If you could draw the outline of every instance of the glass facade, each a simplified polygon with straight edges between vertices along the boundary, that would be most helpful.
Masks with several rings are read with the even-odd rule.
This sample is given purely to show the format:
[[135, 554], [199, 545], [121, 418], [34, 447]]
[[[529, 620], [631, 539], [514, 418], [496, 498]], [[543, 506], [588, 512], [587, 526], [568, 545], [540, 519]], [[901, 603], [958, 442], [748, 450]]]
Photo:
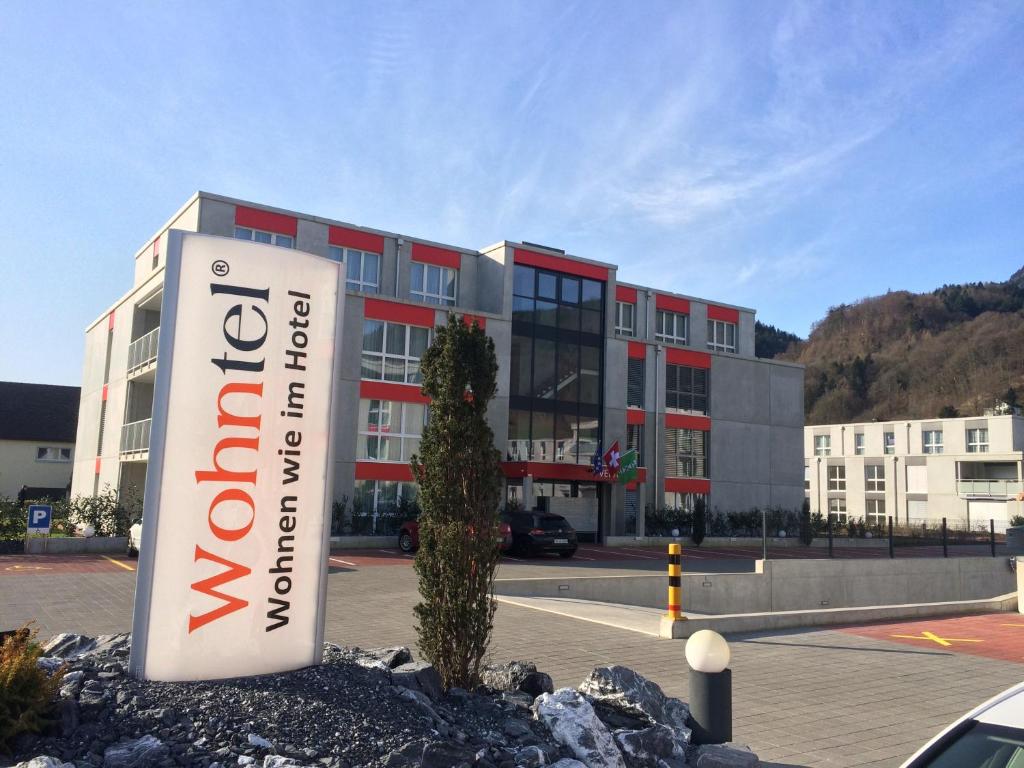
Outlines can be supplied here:
[[588, 464], [601, 441], [601, 415], [603, 380], [604, 282], [516, 264], [514, 276], [512, 338], [511, 346], [509, 434], [506, 459], [513, 461], [558, 462]]

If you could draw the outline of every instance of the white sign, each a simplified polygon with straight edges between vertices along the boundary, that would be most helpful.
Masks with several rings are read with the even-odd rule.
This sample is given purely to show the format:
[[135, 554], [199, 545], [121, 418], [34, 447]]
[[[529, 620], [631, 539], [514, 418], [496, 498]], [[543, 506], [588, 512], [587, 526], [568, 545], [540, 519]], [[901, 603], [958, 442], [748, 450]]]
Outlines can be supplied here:
[[27, 529], [29, 534], [50, 534], [52, 514], [52, 505], [30, 505], [28, 508], [28, 524]]
[[317, 663], [321, 660], [330, 504], [332, 398], [336, 344], [344, 291], [339, 292], [339, 265], [331, 260], [276, 246], [172, 231], [169, 235], [136, 602], [131, 663], [134, 675], [168, 681], [222, 678], [284, 671]]

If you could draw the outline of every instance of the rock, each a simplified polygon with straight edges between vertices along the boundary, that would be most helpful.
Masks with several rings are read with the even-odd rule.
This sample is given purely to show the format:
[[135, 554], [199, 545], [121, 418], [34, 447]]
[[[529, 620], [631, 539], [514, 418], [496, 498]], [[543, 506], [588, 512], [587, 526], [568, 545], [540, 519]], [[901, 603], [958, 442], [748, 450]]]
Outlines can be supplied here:
[[267, 755], [264, 759], [263, 764], [263, 768], [291, 768], [293, 767], [304, 768], [305, 764], [291, 758], [278, 755]]
[[416, 705], [433, 723], [440, 724], [444, 722], [440, 715], [435, 711], [429, 698], [423, 693], [419, 691], [406, 688], [399, 687], [398, 698]]
[[647, 719], [652, 724], [660, 724], [688, 731], [689, 707], [681, 701], [666, 696], [658, 685], [626, 667], [616, 665], [608, 667], [598, 667], [581, 683], [578, 690], [589, 697], [628, 714]]
[[536, 718], [546, 725], [557, 742], [569, 749], [576, 757], [591, 768], [625, 768], [625, 763], [610, 732], [598, 718], [589, 702], [577, 692], [568, 688], [562, 688], [552, 694], [544, 693], [535, 700], [533, 708]]
[[543, 693], [552, 693], [554, 689], [550, 676], [537, 670], [534, 664], [527, 662], [513, 660], [505, 664], [495, 665], [487, 665], [481, 673], [481, 679], [484, 685], [496, 690], [509, 692], [522, 691], [536, 697]]
[[250, 733], [247, 737], [247, 743], [251, 746], [263, 749], [270, 749], [274, 746], [272, 742], [256, 734]]
[[62, 678], [62, 685], [65, 686], [72, 684], [80, 685], [85, 676], [85, 672], [80, 670], [75, 670], [66, 673]]
[[53, 637], [41, 647], [45, 656], [59, 657], [63, 659], [72, 658], [93, 649], [96, 645], [96, 640], [84, 635], [68, 633], [62, 633]]
[[131, 637], [130, 633], [117, 633], [119, 634], [101, 635], [96, 638], [94, 647], [88, 651], [88, 655], [111, 654], [126, 654], [130, 651], [131, 641]]
[[759, 758], [747, 746], [734, 743], [729, 743], [718, 745], [702, 745], [696, 748], [695, 752], [690, 759], [692, 764], [698, 768], [758, 768], [761, 764]]
[[103, 754], [103, 768], [145, 768], [158, 765], [170, 756], [168, 747], [160, 740], [148, 734], [136, 739], [122, 742], [106, 748]]
[[441, 678], [433, 666], [424, 662], [410, 662], [400, 665], [391, 670], [393, 684], [403, 686], [410, 689], [421, 691], [434, 700], [440, 699], [443, 693]]
[[38, 756], [28, 761], [20, 762], [16, 764], [15, 768], [74, 768], [74, 764], [69, 762], [64, 762], [55, 757], [47, 756]]
[[509, 718], [503, 725], [503, 731], [506, 736], [512, 739], [518, 738], [532, 734], [532, 731], [528, 725], [521, 720], [514, 718]]
[[80, 719], [79, 714], [79, 707], [77, 702], [74, 698], [68, 697], [61, 697], [59, 704], [59, 710], [61, 726], [61, 732], [64, 736], [68, 736], [78, 728]]
[[685, 750], [689, 735], [659, 723], [642, 730], [618, 731], [612, 734], [629, 768], [684, 768], [686, 764], [686, 754]]
[[420, 768], [459, 768], [463, 767], [468, 768], [476, 762], [476, 751], [470, 748], [445, 742], [431, 742], [424, 748], [420, 762]]
[[429, 742], [421, 739], [410, 742], [404, 745], [400, 748], [389, 753], [385, 759], [384, 764], [385, 768], [408, 768], [419, 764], [425, 748]]
[[501, 699], [517, 707], [525, 709], [529, 709], [532, 705], [536, 697], [528, 693], [518, 691], [506, 692], [501, 692]]
[[516, 752], [514, 756], [515, 765], [524, 768], [538, 768], [546, 764], [546, 757], [545, 752], [536, 746], [528, 746]]
[[51, 674], [61, 667], [64, 663], [63, 659], [53, 656], [41, 656], [36, 661], [36, 666], [49, 674]]
[[552, 764], [551, 763], [550, 768], [589, 768], [586, 764], [570, 758], [563, 758]]
[[246, 755], [240, 755], [237, 760], [237, 764], [240, 766], [246, 766], [255, 764], [256, 760], [254, 757]]

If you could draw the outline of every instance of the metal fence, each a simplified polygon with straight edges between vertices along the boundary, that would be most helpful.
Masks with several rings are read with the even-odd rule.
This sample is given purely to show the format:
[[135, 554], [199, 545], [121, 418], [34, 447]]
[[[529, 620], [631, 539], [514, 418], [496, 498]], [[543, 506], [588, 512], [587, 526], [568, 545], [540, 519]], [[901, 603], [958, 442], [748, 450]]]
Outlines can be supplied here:
[[151, 425], [153, 419], [146, 419], [141, 421], [131, 422], [123, 425], [121, 434], [120, 449], [120, 453], [131, 453], [149, 451]]
[[136, 369], [156, 360], [157, 356], [160, 331], [159, 327], [130, 343], [128, 350], [127, 372], [130, 373]]

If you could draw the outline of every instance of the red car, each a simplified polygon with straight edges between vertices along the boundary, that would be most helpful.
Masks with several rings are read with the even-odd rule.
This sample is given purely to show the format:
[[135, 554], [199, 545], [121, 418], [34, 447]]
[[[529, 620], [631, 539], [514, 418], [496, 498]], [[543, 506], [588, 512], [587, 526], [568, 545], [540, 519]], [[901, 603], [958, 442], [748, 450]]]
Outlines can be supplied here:
[[[411, 553], [419, 547], [418, 522], [414, 521], [408, 521], [401, 526], [398, 539], [398, 546], [402, 552]], [[512, 530], [507, 522], [502, 521], [499, 525], [499, 533], [498, 546], [500, 552], [505, 552], [512, 547]]]

